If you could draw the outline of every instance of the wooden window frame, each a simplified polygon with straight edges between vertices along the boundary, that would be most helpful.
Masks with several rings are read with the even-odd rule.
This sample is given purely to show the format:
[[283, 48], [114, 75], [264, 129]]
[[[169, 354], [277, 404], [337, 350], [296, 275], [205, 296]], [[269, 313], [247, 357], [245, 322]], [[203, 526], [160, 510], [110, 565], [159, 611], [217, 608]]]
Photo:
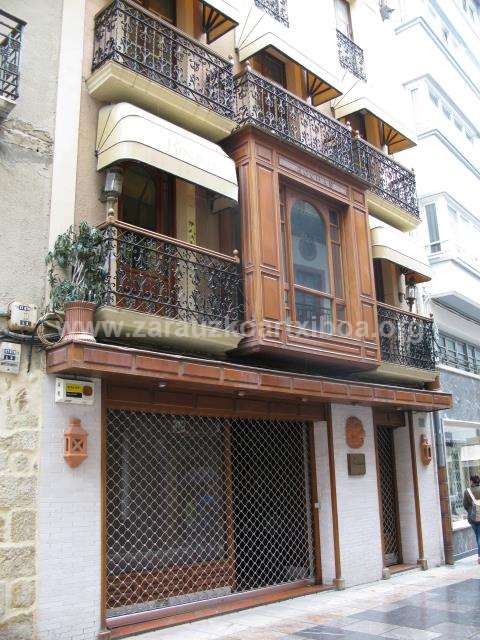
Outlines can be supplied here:
[[[329, 299], [331, 303], [332, 332], [327, 335], [342, 335], [338, 328], [337, 305], [345, 307], [345, 319], [340, 322], [348, 322], [349, 316], [349, 306], [347, 296], [347, 289], [344, 275], [345, 271], [343, 215], [339, 207], [299, 189], [293, 189], [282, 186], [280, 197], [281, 218], [282, 260], [285, 264], [284, 275], [284, 303], [289, 323], [295, 325], [297, 321], [296, 300], [295, 292], [300, 291], [321, 299]], [[321, 215], [325, 225], [329, 273], [329, 283], [330, 293], [322, 292], [315, 289], [296, 284], [294, 277], [294, 270], [291, 221], [291, 210], [294, 203], [299, 200], [309, 203]], [[343, 298], [338, 297], [335, 284], [333, 253], [333, 244], [337, 244], [340, 248], [341, 268], [341, 275], [343, 287]], [[334, 211], [338, 217], [338, 227], [339, 241], [332, 240], [332, 232], [330, 218], [330, 211]], [[314, 333], [324, 333], [314, 329], [309, 329]]]

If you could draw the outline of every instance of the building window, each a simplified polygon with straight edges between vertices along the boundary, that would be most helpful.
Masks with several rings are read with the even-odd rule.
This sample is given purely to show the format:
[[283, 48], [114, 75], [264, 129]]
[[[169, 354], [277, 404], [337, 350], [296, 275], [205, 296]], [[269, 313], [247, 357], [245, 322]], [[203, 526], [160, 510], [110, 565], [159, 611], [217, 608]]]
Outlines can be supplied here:
[[346, 307], [341, 240], [340, 215], [336, 210], [320, 202], [299, 198], [289, 198], [289, 240], [287, 244], [290, 254], [289, 263], [291, 275], [287, 280], [293, 283], [294, 310], [296, 323], [304, 328], [325, 333], [344, 333], [346, 328]]
[[351, 40], [353, 40], [353, 32], [351, 18], [350, 5], [347, 0], [335, 0], [335, 4], [336, 24], [338, 30], [340, 31]]
[[430, 248], [431, 253], [436, 253], [441, 251], [441, 245], [440, 241], [437, 217], [436, 210], [436, 205], [433, 203], [425, 205], [427, 223], [429, 236]]
[[440, 359], [445, 364], [463, 370], [480, 375], [480, 347], [457, 339], [442, 333], [439, 334], [440, 349]]
[[146, 9], [159, 16], [163, 19], [174, 25], [176, 24], [176, 0], [138, 0], [136, 1]]
[[266, 78], [276, 83], [285, 88], [287, 87], [286, 76], [286, 70], [285, 63], [279, 59], [265, 51], [264, 51], [259, 54], [258, 58], [259, 72]]
[[467, 514], [463, 506], [463, 496], [465, 491], [469, 486], [469, 480], [472, 475], [480, 475], [480, 428], [466, 428], [458, 426], [452, 426], [444, 424], [447, 461], [447, 466], [449, 490], [452, 519], [455, 522], [467, 520]]

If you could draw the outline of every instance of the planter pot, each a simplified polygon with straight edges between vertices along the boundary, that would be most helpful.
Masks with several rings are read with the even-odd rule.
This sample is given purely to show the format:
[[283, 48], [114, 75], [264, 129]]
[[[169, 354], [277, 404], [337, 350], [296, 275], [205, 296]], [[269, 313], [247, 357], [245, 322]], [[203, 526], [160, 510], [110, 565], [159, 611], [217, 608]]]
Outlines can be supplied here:
[[80, 301], [65, 303], [65, 321], [62, 334], [62, 341], [80, 341], [95, 342], [94, 323], [94, 315], [97, 305], [95, 303]]

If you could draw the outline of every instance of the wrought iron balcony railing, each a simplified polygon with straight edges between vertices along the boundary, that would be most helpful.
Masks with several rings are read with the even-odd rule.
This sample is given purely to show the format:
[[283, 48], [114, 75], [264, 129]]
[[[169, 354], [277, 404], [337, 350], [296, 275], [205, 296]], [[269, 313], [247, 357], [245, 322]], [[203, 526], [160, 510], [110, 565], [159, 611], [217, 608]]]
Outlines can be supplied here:
[[420, 217], [416, 192], [416, 181], [414, 173], [403, 166], [364, 140], [358, 138], [353, 141], [358, 174], [370, 185], [371, 190], [380, 196], [407, 211], [412, 215], [418, 218]]
[[381, 354], [382, 361], [426, 370], [435, 370], [437, 357], [433, 321], [432, 319], [420, 316], [383, 304], [377, 304]]
[[260, 8], [277, 20], [283, 24], [288, 27], [289, 26], [287, 4], [287, 0], [255, 0], [256, 6]]
[[353, 152], [353, 143], [350, 130], [336, 120], [325, 115], [279, 86], [267, 80], [250, 69], [235, 77], [236, 109], [236, 119], [239, 126], [255, 125], [324, 159], [338, 167], [350, 172], [355, 172]]
[[202, 105], [225, 117], [233, 118], [233, 74], [231, 62], [223, 58], [168, 23], [146, 11], [129, 0], [115, 0], [98, 14], [95, 19], [93, 72], [108, 60], [114, 61], [135, 72]]
[[22, 31], [25, 23], [0, 9], [0, 96], [13, 100], [18, 99], [19, 79], [19, 71]]
[[241, 268], [238, 258], [227, 256], [121, 222], [103, 224], [105, 240], [110, 246], [107, 284], [105, 298], [105, 304], [121, 308], [223, 329], [237, 330], [243, 316], [243, 281]]
[[341, 66], [349, 71], [359, 79], [366, 81], [366, 75], [364, 61], [364, 55], [363, 50], [338, 29], [337, 31], [337, 46], [339, 59]]

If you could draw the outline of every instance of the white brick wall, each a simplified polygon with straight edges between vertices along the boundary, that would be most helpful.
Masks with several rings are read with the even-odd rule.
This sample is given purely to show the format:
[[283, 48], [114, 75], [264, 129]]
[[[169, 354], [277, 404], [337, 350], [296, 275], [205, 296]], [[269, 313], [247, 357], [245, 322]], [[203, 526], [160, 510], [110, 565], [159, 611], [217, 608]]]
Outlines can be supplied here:
[[[95, 383], [96, 402], [93, 407], [77, 407], [66, 404], [54, 404], [54, 376], [46, 376], [44, 386], [43, 428], [40, 458], [38, 545], [38, 571], [39, 575], [37, 627], [39, 640], [94, 640], [100, 628], [101, 513], [101, 389], [99, 381]], [[80, 418], [88, 434], [88, 459], [75, 469], [71, 469], [63, 460], [63, 433], [70, 417]]]
[[[372, 411], [371, 407], [365, 407], [334, 404], [332, 408], [333, 432], [335, 455], [336, 478], [342, 574], [347, 586], [373, 581], [381, 578], [383, 569], [377, 482], [377, 474]], [[348, 449], [345, 438], [345, 426], [348, 416], [356, 416], [362, 421], [366, 434], [365, 443], [362, 449], [353, 451]], [[364, 453], [366, 457], [366, 475], [352, 477], [348, 476], [347, 454], [349, 452]]]
[[322, 582], [325, 584], [331, 584], [335, 577], [335, 566], [334, 547], [333, 528], [331, 504], [330, 471], [328, 449], [327, 422], [317, 422], [314, 426], [315, 453], [317, 484], [318, 500], [320, 508], [317, 513], [319, 519], [322, 574]]

